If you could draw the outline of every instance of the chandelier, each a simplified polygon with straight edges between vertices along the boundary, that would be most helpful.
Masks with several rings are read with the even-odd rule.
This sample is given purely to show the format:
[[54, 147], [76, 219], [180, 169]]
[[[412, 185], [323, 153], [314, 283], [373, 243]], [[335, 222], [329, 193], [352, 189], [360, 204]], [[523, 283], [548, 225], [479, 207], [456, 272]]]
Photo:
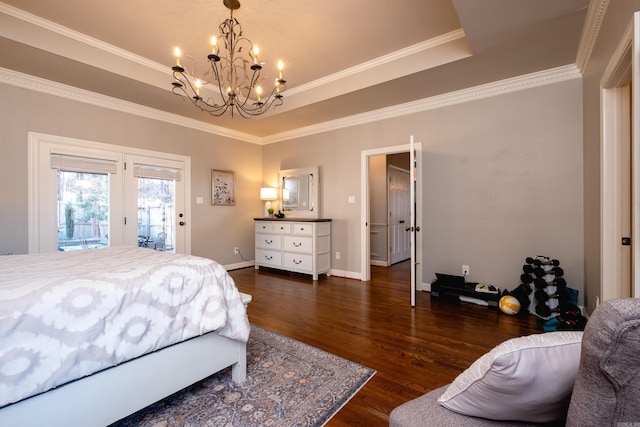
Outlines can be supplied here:
[[[265, 78], [260, 79], [261, 64], [258, 60], [259, 48], [248, 39], [244, 37], [240, 23], [233, 16], [233, 11], [240, 8], [239, 0], [223, 0], [223, 4], [230, 10], [230, 17], [219, 25], [220, 36], [211, 38], [211, 51], [207, 57], [210, 67], [201, 77], [197, 77], [195, 71], [195, 63], [190, 73], [180, 62], [182, 53], [178, 46], [174, 49], [177, 64], [172, 67], [174, 79], [172, 93], [189, 100], [199, 109], [214, 116], [221, 116], [229, 110], [233, 118], [234, 111], [246, 118], [263, 114], [273, 106], [274, 109], [283, 104], [283, 92], [286, 88], [286, 82], [283, 78], [283, 62], [278, 60], [278, 76], [270, 93], [266, 97], [259, 83]], [[211, 84], [218, 100], [213, 97], [204, 98], [200, 95], [202, 87]]]

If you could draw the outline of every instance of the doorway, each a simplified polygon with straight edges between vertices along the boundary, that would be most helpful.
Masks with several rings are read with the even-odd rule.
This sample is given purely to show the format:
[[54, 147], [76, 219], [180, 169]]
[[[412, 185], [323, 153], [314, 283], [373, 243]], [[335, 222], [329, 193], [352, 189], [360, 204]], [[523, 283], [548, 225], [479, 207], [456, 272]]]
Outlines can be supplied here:
[[422, 181], [422, 173], [420, 165], [422, 144], [413, 142], [413, 136], [411, 136], [409, 144], [385, 147], [361, 152], [361, 219], [361, 281], [367, 281], [371, 280], [370, 243], [370, 189], [369, 174], [371, 157], [375, 156], [409, 152], [411, 156], [412, 196], [412, 220], [410, 225], [412, 240], [411, 279], [412, 294], [411, 299], [412, 305], [415, 305], [415, 289], [424, 290], [421, 279], [422, 273], [420, 262], [422, 258], [422, 239], [414, 237], [422, 226], [422, 218], [420, 212], [422, 205], [422, 195], [420, 190], [414, 190]]
[[640, 60], [638, 51], [640, 46], [634, 38], [634, 27], [639, 28], [640, 14], [636, 13], [624, 34], [601, 80], [602, 118], [601, 163], [601, 249], [602, 263], [600, 296], [603, 301], [615, 298], [636, 297], [640, 295], [639, 255], [638, 248], [640, 243], [639, 228], [640, 213], [635, 207], [640, 199], [638, 186], [640, 170], [638, 164], [640, 153], [640, 144], [639, 125], [636, 112], [638, 101], [637, 88], [639, 80], [637, 66]]

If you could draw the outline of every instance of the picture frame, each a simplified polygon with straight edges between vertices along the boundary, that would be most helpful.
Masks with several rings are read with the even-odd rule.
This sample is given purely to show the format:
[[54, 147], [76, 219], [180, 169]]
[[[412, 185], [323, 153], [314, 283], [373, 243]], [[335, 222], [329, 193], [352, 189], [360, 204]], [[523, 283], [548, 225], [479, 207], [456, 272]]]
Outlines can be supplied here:
[[231, 206], [235, 206], [235, 172], [233, 171], [211, 169], [211, 205]]

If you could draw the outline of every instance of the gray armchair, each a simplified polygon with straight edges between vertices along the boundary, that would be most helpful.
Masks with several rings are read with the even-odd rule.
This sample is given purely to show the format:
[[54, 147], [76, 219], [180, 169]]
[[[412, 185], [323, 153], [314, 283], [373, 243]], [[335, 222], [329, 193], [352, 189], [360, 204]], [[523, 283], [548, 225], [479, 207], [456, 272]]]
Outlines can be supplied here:
[[607, 301], [600, 305], [593, 313], [586, 326], [581, 346], [581, 353], [578, 372], [571, 397], [566, 420], [555, 423], [540, 424], [525, 422], [497, 421], [463, 415], [452, 411], [438, 404], [437, 400], [447, 388], [446, 385], [395, 408], [390, 415], [390, 427], [447, 426], [538, 426], [542, 425], [595, 426], [640, 425], [640, 299], [634, 298]]

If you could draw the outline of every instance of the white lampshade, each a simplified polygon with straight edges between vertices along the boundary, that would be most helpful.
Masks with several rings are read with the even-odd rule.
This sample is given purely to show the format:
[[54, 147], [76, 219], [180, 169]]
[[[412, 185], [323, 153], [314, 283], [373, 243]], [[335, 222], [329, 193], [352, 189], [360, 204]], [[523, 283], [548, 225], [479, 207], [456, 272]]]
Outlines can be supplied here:
[[260, 195], [260, 199], [263, 200], [276, 200], [277, 198], [277, 189], [275, 188], [263, 187], [265, 188], [261, 188]]

